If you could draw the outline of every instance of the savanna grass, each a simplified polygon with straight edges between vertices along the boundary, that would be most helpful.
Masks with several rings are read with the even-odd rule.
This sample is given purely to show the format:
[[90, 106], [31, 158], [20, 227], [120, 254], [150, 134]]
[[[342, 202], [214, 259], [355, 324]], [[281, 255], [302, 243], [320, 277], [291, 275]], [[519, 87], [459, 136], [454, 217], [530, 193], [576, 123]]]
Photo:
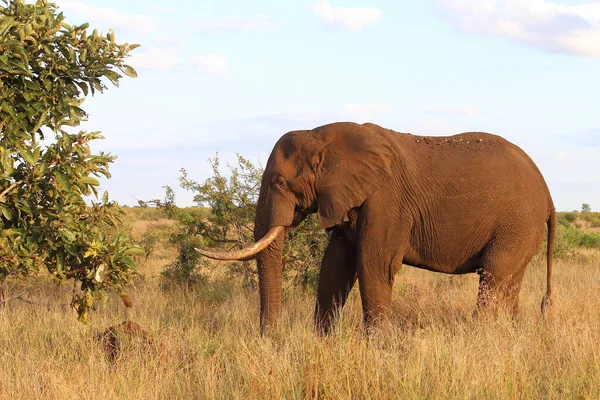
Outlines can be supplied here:
[[[554, 302], [551, 320], [543, 321], [538, 310], [545, 288], [545, 260], [542, 256], [530, 265], [522, 289], [519, 319], [512, 320], [502, 314], [498, 319], [473, 316], [477, 287], [477, 276], [448, 276], [404, 267], [396, 277], [393, 318], [368, 337], [361, 328], [360, 296], [355, 288], [331, 336], [319, 339], [312, 329], [314, 294], [286, 288], [281, 324], [270, 337], [259, 337], [257, 293], [245, 290], [241, 282], [214, 275], [212, 285], [187, 290], [160, 286], [159, 267], [167, 259], [152, 257], [140, 268], [148, 274], [130, 294], [136, 305], [127, 317], [145, 328], [153, 341], [149, 343], [123, 338], [121, 351], [114, 362], [108, 360], [94, 334], [125, 319], [122, 303], [114, 296], [93, 315], [93, 328], [77, 323], [73, 313], [64, 307], [38, 306], [12, 301], [0, 312], [0, 399], [119, 399], [322, 398], [326, 399], [389, 398], [513, 399], [528, 398], [600, 398], [600, 317], [600, 255], [590, 251], [584, 256], [556, 261], [554, 271]], [[64, 303], [70, 288], [47, 286], [38, 298], [50, 303]]]

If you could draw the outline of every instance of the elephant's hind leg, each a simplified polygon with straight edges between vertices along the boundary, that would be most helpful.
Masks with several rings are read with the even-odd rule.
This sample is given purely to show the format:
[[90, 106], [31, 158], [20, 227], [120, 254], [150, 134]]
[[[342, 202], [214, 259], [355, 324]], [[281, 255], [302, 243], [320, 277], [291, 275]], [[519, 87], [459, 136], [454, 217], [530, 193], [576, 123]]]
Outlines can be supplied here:
[[519, 295], [524, 274], [527, 266], [533, 256], [533, 252], [521, 249], [517, 246], [497, 246], [496, 249], [492, 248], [490, 252], [484, 257], [484, 262], [482, 267], [478, 272], [480, 276], [479, 291], [477, 301], [477, 305], [478, 311], [487, 310], [495, 316], [500, 309], [506, 311], [515, 318], [518, 314]]
[[520, 271], [516, 271], [514, 275], [509, 275], [495, 273], [491, 273], [484, 269], [479, 274], [480, 276], [479, 289], [477, 300], [477, 306], [478, 312], [485, 311], [496, 317], [499, 310], [503, 310], [509, 313], [513, 317], [518, 316], [518, 307], [521, 282], [524, 274], [525, 268], [521, 268]]
[[343, 307], [350, 292], [357, 278], [356, 267], [356, 247], [347, 241], [342, 231], [334, 230], [323, 258], [318, 285], [317, 300], [314, 317], [317, 329], [320, 334], [327, 334], [336, 316]]

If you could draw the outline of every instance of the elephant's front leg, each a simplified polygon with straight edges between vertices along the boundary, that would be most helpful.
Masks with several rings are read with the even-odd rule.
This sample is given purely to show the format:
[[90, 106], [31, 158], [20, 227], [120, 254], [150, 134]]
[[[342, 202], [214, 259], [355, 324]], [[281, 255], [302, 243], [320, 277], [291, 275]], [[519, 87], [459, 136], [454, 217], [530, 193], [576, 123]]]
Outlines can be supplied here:
[[376, 253], [367, 253], [371, 255], [364, 257], [359, 256], [358, 265], [358, 277], [362, 303], [365, 328], [369, 331], [373, 327], [388, 317], [391, 309], [393, 283], [395, 272], [402, 266], [401, 257], [398, 258], [399, 262], [395, 263], [391, 259], [384, 261], [378, 258]]
[[408, 221], [408, 218], [400, 218], [400, 222], [393, 221], [387, 216], [380, 214], [362, 220], [361, 233], [357, 245], [357, 273], [362, 301], [364, 322], [368, 331], [382, 320], [388, 318], [391, 310], [393, 284], [395, 275], [402, 265], [404, 251], [408, 245], [408, 234], [411, 226], [401, 221]]
[[343, 307], [350, 292], [357, 278], [356, 267], [356, 250], [355, 246], [351, 244], [340, 230], [333, 230], [329, 244], [325, 251], [323, 259], [319, 278], [316, 307], [314, 316], [317, 330], [320, 334], [327, 334], [336, 316]]

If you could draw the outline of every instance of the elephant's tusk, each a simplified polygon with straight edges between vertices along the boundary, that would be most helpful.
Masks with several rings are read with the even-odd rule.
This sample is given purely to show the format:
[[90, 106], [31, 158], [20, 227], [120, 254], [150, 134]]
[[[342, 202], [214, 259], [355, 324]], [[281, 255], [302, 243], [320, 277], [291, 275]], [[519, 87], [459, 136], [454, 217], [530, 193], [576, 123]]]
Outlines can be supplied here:
[[193, 248], [199, 253], [206, 257], [217, 260], [229, 261], [234, 260], [244, 261], [252, 258], [271, 244], [280, 234], [284, 230], [284, 226], [277, 226], [270, 229], [264, 237], [249, 247], [236, 251], [225, 253], [214, 252]]

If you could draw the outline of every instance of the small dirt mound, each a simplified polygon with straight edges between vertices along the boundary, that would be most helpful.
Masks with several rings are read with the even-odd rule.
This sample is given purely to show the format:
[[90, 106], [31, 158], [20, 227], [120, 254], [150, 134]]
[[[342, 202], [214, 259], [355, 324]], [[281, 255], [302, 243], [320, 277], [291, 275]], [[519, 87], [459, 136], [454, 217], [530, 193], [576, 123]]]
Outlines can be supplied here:
[[121, 345], [124, 340], [130, 341], [134, 340], [143, 345], [150, 345], [152, 342], [147, 332], [137, 323], [130, 321], [124, 321], [123, 323], [109, 327], [103, 331], [95, 334], [94, 339], [100, 342], [107, 357], [111, 362], [115, 360], [121, 350]]

